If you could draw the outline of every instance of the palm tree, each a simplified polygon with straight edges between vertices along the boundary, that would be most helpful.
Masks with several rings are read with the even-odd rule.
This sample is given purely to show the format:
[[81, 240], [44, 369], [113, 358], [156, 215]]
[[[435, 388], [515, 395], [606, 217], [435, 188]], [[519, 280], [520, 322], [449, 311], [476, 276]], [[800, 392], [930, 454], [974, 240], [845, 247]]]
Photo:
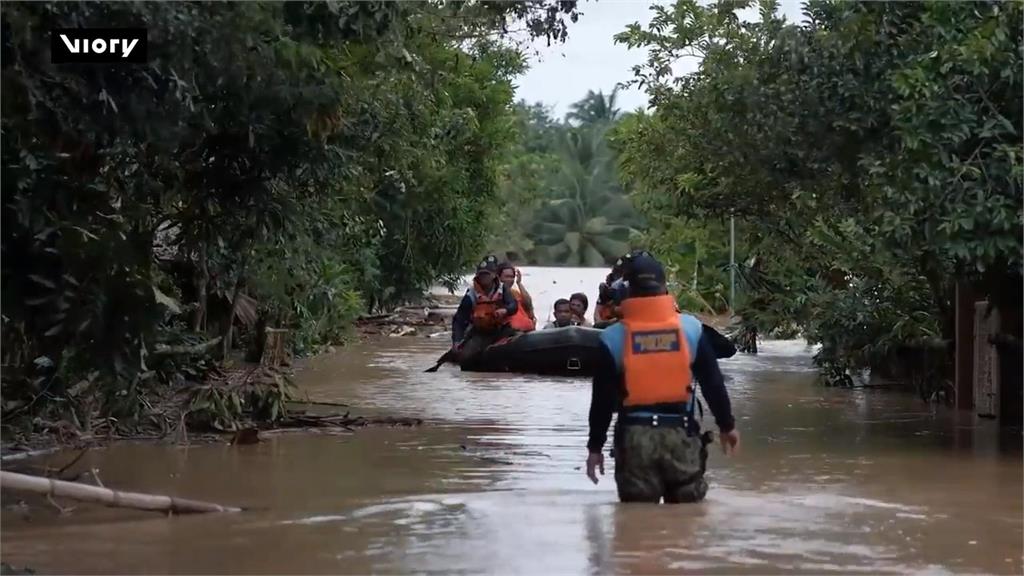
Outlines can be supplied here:
[[535, 243], [534, 258], [543, 263], [576, 266], [602, 266], [608, 264], [629, 249], [629, 236], [638, 220], [635, 211], [616, 181], [614, 160], [605, 143], [606, 126], [598, 124], [587, 128], [574, 128], [567, 133], [560, 151], [562, 166], [535, 221], [531, 235]]
[[616, 106], [618, 87], [607, 96], [601, 91], [596, 92], [589, 90], [584, 98], [570, 106], [571, 111], [566, 116], [567, 120], [578, 126], [590, 126], [598, 124], [610, 124], [619, 118], [621, 111]]

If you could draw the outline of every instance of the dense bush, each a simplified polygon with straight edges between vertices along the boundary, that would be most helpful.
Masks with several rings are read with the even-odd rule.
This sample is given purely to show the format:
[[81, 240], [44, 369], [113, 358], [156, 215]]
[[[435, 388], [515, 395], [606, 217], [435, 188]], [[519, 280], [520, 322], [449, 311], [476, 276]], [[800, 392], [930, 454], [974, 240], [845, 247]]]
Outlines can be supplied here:
[[[567, 19], [575, 19], [575, 2], [533, 0], [521, 3], [461, 2], [114, 3], [68, 2], [7, 3], [3, 4], [2, 233], [4, 412], [9, 415], [62, 404], [80, 380], [102, 393], [104, 412], [134, 417], [151, 383], [176, 381], [163, 371], [183, 369], [162, 347], [220, 337], [222, 356], [233, 350], [233, 332], [268, 324], [292, 329], [300, 352], [337, 339], [361, 308], [390, 306], [436, 280], [457, 273], [482, 250], [496, 192], [497, 163], [511, 136], [512, 77], [524, 69], [520, 53], [501, 38], [509, 20], [523, 20], [535, 36], [564, 40]], [[52, 65], [49, 60], [49, 29], [63, 27], [145, 26], [149, 32], [149, 62], [143, 65]]]
[[[1002, 294], [1004, 286], [1020, 286], [1022, 239], [1022, 4], [1015, 2], [808, 2], [802, 24], [788, 24], [777, 15], [777, 2], [721, 1], [708, 5], [691, 0], [678, 0], [673, 6], [657, 7], [650, 26], [632, 25], [617, 38], [630, 46], [650, 49], [648, 62], [636, 68], [636, 79], [649, 93], [654, 111], [638, 117], [619, 135], [623, 172], [654, 222], [656, 239], [681, 222], [721, 235], [720, 223], [735, 214], [742, 262], [757, 261], [757, 267], [738, 269], [744, 293], [739, 312], [763, 334], [794, 320], [811, 339], [824, 344], [819, 360], [832, 374], [875, 365], [901, 346], [941, 346], [952, 337], [952, 292], [957, 281], [974, 285], [980, 296], [991, 295], [1006, 317], [1020, 317], [1019, 288]], [[675, 77], [672, 64], [689, 57], [701, 59], [695, 72]], [[744, 21], [736, 10], [756, 6], [759, 17]]]

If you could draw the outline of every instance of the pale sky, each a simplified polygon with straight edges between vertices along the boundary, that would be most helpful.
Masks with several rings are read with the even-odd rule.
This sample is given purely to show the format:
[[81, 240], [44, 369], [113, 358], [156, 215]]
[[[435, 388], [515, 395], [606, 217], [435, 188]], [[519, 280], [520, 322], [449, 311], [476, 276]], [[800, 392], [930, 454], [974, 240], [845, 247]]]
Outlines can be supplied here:
[[[532, 102], [542, 102], [552, 107], [557, 117], [562, 118], [568, 110], [569, 105], [585, 96], [588, 90], [610, 92], [617, 83], [632, 78], [631, 66], [644, 62], [646, 51], [629, 49], [624, 45], [614, 43], [613, 36], [625, 29], [629, 23], [639, 22], [646, 27], [651, 17], [650, 0], [587, 0], [579, 2], [579, 9], [583, 14], [575, 24], [569, 24], [568, 39], [564, 44], [546, 46], [543, 39], [533, 42], [529, 57], [531, 66], [527, 73], [518, 79], [516, 97]], [[640, 90], [633, 88], [619, 91], [617, 106], [623, 111], [630, 111], [647, 105], [646, 95]], [[801, 12], [800, 0], [780, 0], [780, 10], [789, 21], [799, 21]], [[681, 73], [695, 68], [695, 62], [686, 62], [678, 68]], [[756, 17], [756, 9], [747, 9], [751, 17]], [[658, 4], [671, 4], [666, 0], [658, 0]]]

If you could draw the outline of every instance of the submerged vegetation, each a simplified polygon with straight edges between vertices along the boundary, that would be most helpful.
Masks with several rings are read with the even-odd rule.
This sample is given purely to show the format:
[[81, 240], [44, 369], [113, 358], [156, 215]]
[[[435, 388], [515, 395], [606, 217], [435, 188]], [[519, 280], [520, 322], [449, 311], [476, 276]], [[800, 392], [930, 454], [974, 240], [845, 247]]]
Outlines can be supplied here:
[[[524, 69], [522, 53], [505, 37], [512, 21], [549, 42], [562, 42], [577, 13], [572, 0], [532, 0], [518, 3], [470, 2], [107, 3], [8, 3], [3, 5], [3, 207], [2, 276], [3, 417], [5, 424], [26, 423], [41, 415], [82, 424], [101, 414], [129, 427], [142, 421], [153, 393], [204, 381], [206, 355], [226, 359], [239, 347], [260, 350], [264, 327], [289, 328], [299, 353], [338, 340], [360, 311], [394, 306], [439, 279], [453, 277], [482, 250], [498, 193], [500, 160], [513, 135], [512, 78]], [[49, 30], [53, 27], [146, 26], [149, 62], [141, 66], [55, 65], [49, 61]], [[264, 409], [236, 396], [198, 390], [192, 397], [198, 407], [227, 402], [229, 415]]]

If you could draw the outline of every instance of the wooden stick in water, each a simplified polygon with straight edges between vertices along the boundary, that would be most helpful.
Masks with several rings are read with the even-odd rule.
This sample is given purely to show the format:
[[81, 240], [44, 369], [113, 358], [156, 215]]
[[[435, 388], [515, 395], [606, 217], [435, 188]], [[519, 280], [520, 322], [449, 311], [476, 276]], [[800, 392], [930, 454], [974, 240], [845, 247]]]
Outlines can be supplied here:
[[110, 506], [172, 513], [176, 514], [218, 512], [239, 512], [242, 508], [223, 506], [217, 504], [167, 496], [118, 491], [105, 488], [0, 470], [0, 488], [38, 493], [50, 496], [65, 497], [81, 501], [101, 503]]

